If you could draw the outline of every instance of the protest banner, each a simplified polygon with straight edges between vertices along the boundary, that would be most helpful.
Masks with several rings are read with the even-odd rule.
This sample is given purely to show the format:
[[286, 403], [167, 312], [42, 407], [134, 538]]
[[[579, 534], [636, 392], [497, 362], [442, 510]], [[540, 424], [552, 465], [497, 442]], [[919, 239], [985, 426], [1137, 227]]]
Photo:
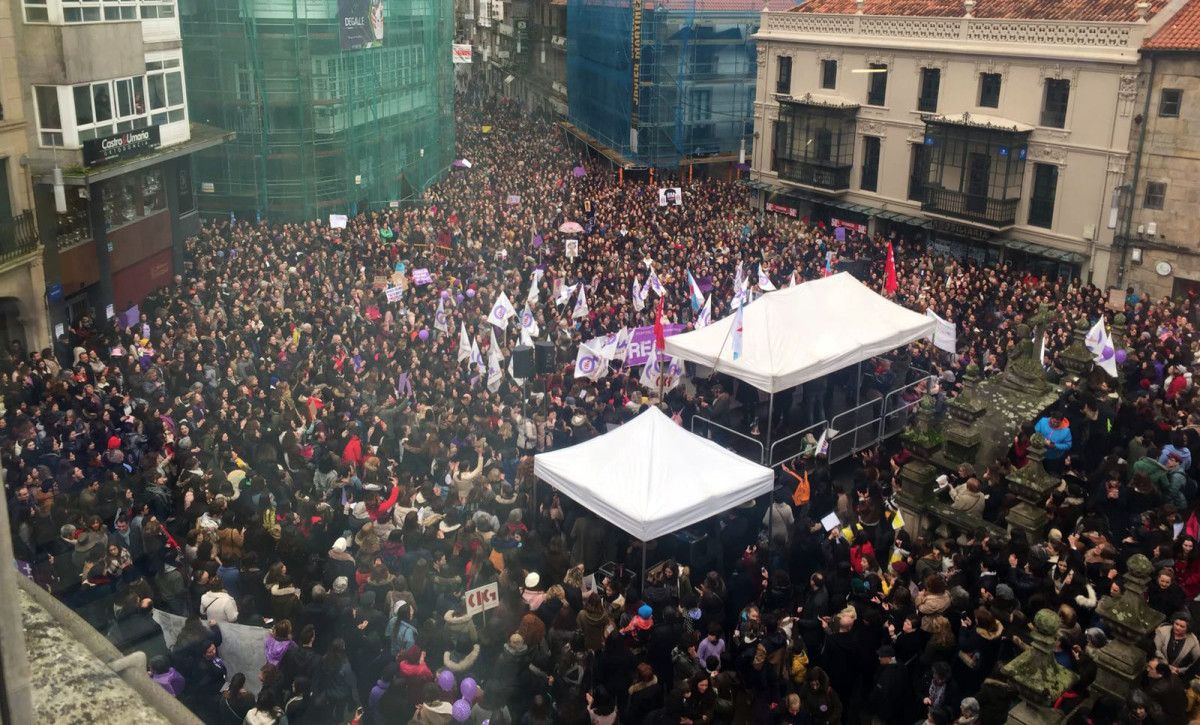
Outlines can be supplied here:
[[494, 582], [467, 591], [464, 596], [467, 615], [474, 615], [494, 608], [499, 607], [498, 584]]
[[[645, 364], [654, 353], [655, 345], [654, 325], [632, 328], [625, 361], [627, 367], [632, 367]], [[686, 325], [677, 323], [664, 324], [664, 337], [670, 337], [683, 331]]]

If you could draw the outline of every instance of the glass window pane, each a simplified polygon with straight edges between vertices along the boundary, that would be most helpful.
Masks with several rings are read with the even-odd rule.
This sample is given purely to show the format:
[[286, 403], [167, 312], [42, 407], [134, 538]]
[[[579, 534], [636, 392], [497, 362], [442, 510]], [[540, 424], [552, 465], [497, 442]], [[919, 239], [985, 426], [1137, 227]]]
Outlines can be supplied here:
[[76, 120], [76, 124], [82, 126], [91, 124], [93, 121], [90, 85], [82, 85], [73, 87], [73, 92]]
[[39, 86], [35, 89], [38, 108], [38, 119], [42, 129], [61, 129], [62, 125], [57, 92], [57, 88], [52, 86]]
[[140, 115], [144, 114], [146, 110], [144, 92], [144, 81], [141, 75], [132, 79], [131, 83], [133, 90], [133, 107], [134, 113]]
[[95, 113], [95, 118], [97, 122], [108, 121], [112, 119], [111, 94], [111, 86], [108, 82], [93, 84], [92, 91]]
[[162, 74], [155, 74], [147, 77], [148, 85], [150, 105], [150, 109], [160, 109], [166, 107], [166, 92], [164, 80]]
[[174, 72], [166, 74], [167, 97], [169, 106], [183, 105], [184, 101], [182, 86], [182, 77], [180, 72]]
[[131, 93], [131, 82], [127, 79], [116, 81], [116, 85], [119, 117], [128, 117], [133, 115], [133, 111]]

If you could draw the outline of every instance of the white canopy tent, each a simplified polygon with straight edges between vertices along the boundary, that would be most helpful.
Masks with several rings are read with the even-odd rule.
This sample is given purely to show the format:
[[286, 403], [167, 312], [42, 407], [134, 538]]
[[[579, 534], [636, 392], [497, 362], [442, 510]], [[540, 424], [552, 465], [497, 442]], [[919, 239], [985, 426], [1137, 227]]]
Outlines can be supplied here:
[[535, 475], [643, 542], [674, 532], [773, 490], [773, 469], [761, 466], [681, 428], [657, 408], [651, 408], [634, 419], [608, 433], [572, 447], [535, 456]]
[[886, 299], [845, 272], [767, 294], [747, 306], [743, 313], [742, 355], [734, 361], [732, 332], [735, 315], [730, 315], [702, 329], [666, 338], [666, 353], [729, 375], [772, 394], [850, 366], [932, 334], [936, 321]]

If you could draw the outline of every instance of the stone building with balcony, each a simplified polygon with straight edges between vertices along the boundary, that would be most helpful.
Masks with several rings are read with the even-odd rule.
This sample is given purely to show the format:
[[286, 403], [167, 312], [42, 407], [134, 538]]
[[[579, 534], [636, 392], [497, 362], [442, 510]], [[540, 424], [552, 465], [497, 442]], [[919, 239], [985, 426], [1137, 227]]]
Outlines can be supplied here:
[[763, 12], [760, 30], [751, 185], [762, 209], [928, 242], [932, 252], [985, 261], [1005, 261], [1044, 275], [1077, 277], [1103, 285], [1117, 262], [1113, 254], [1117, 204], [1129, 153], [1129, 135], [1137, 110], [1139, 47], [1183, 5], [1185, 0], [1161, 0], [1096, 3], [1091, 0], [1035, 0], [1019, 3], [990, 0], [810, 0], [785, 12]]
[[191, 171], [191, 153], [226, 141], [230, 134], [192, 122], [186, 104], [184, 66], [176, 0], [10, 0], [12, 40], [17, 56], [14, 72], [4, 74], [4, 83], [16, 82], [24, 111], [25, 152], [22, 165], [39, 236], [44, 245], [44, 301], [48, 306], [49, 326], [55, 335], [85, 315], [100, 319], [128, 310], [183, 270], [183, 240], [199, 228]]
[[474, 57], [470, 72], [474, 82], [494, 94], [515, 99], [530, 110], [561, 118], [567, 116], [567, 0], [459, 0], [461, 7], [458, 15], [459, 41], [472, 43]]
[[1200, 217], [1194, 211], [1200, 203], [1200, 139], [1191, 123], [1200, 119], [1200, 0], [1191, 0], [1172, 19], [1143, 43], [1138, 89], [1125, 184], [1121, 198], [1112, 283], [1121, 288], [1131, 287], [1154, 296], [1200, 294]]
[[[46, 347], [50, 339], [46, 303], [42, 251], [32, 213], [29, 178], [23, 162], [27, 153], [26, 114], [20, 81], [15, 72], [0, 73], [0, 344], [3, 350], [25, 352]], [[16, 68], [17, 47], [14, 35], [12, 9], [9, 4], [0, 4], [0, 68]]]

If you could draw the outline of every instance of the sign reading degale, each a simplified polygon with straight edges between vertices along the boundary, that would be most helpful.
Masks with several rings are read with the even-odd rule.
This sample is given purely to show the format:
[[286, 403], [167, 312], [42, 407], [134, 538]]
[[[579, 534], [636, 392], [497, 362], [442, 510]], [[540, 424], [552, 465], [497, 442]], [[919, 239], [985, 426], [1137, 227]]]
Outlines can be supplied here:
[[342, 50], [383, 47], [384, 37], [384, 0], [338, 0], [338, 18], [340, 30], [340, 45]]
[[161, 142], [159, 126], [150, 126], [145, 128], [136, 129], [110, 136], [84, 141], [82, 147], [84, 164], [89, 167], [119, 159], [137, 156], [159, 147]]

